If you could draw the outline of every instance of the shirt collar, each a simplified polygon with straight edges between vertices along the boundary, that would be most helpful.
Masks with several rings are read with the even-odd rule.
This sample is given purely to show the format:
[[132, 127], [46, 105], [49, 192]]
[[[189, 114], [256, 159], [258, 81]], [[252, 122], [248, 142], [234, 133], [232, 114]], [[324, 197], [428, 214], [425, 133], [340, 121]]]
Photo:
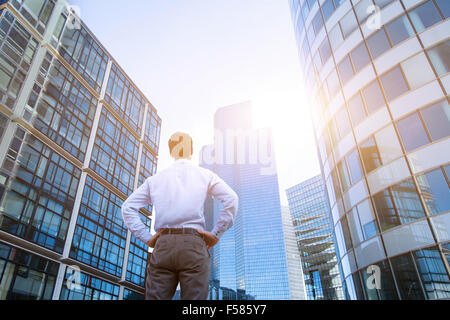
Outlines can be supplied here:
[[176, 159], [174, 163], [177, 164], [187, 164], [185, 163], [191, 164], [192, 162], [192, 160], [186, 159], [178, 159], [177, 161]]

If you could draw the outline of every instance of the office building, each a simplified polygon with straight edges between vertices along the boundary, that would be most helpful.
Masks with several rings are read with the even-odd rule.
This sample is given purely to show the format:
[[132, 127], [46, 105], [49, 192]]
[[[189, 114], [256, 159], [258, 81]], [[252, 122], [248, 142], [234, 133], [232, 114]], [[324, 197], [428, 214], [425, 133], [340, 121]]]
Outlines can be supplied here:
[[[147, 246], [132, 236], [123, 223], [121, 215], [121, 204], [146, 177], [155, 173], [156, 169], [161, 121], [157, 111], [65, 1], [57, 0], [1, 1], [0, 10], [0, 270], [0, 299], [143, 299], [147, 251]], [[141, 209], [142, 220], [150, 227], [151, 221], [151, 208]]]
[[291, 300], [306, 300], [307, 298], [302, 265], [300, 255], [298, 248], [297, 239], [293, 224], [289, 207], [285, 206], [281, 206], [283, 229], [285, 239], [286, 255], [288, 270], [288, 275], [290, 288], [290, 292]]
[[289, 204], [289, 208], [298, 246], [297, 250], [300, 254], [307, 297], [308, 300], [343, 300], [344, 296], [342, 288], [342, 283], [339, 270], [332, 226], [331, 221], [331, 214], [323, 181], [320, 175], [318, 175], [286, 190], [286, 193]]
[[[200, 156], [200, 165], [218, 174], [239, 195], [239, 209], [233, 226], [221, 236], [219, 243], [212, 249], [211, 284], [212, 288], [210, 298], [237, 299], [272, 299], [277, 300], [290, 299], [290, 292], [287, 263], [279, 196], [278, 179], [275, 167], [270, 130], [252, 128], [251, 102], [247, 102], [221, 108], [215, 113], [214, 124], [215, 132], [214, 145], [203, 147]], [[216, 200], [205, 203], [205, 215], [207, 227], [212, 227], [217, 220], [222, 205]]]
[[450, 242], [450, 152], [450, 109], [449, 104], [450, 72], [450, 1], [444, 0], [290, 0], [290, 5], [304, 81], [309, 97], [314, 128], [322, 172], [326, 185], [338, 248], [338, 261], [342, 271], [344, 291], [346, 299], [450, 299], [449, 258]]

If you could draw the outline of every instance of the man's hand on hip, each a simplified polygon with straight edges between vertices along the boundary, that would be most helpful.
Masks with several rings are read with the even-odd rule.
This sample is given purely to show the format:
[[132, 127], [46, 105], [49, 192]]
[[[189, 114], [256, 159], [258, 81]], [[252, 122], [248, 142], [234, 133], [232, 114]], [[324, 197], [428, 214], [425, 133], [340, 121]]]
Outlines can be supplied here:
[[160, 236], [162, 232], [165, 229], [162, 229], [158, 231], [147, 243], [147, 244], [150, 248], [154, 248], [157, 240]]
[[208, 248], [209, 251], [214, 245], [215, 245], [218, 243], [219, 239], [210, 232], [198, 229], [197, 228], [197, 232], [201, 235], [203, 236], [204, 241], [205, 241]]

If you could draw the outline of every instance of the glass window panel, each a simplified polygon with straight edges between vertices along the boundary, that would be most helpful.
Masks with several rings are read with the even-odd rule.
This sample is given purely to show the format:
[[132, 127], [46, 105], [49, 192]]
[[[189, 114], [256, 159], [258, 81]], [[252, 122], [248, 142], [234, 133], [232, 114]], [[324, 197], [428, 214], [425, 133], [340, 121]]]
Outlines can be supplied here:
[[427, 299], [431, 300], [442, 299], [446, 299], [450, 298], [450, 280], [445, 266], [437, 246], [432, 248], [424, 249], [413, 252], [414, 259], [415, 259], [419, 275], [422, 281]]
[[435, 0], [443, 15], [444, 15], [444, 19], [447, 19], [450, 15], [450, 1], [446, 0]]
[[397, 122], [397, 127], [399, 131], [402, 141], [406, 151], [411, 151], [430, 142], [422, 123], [417, 112]]
[[396, 208], [397, 213], [399, 217], [400, 222], [404, 224], [421, 218], [425, 216], [425, 214], [422, 206], [415, 186], [411, 178], [402, 182], [391, 187], [392, 195]]
[[356, 207], [348, 213], [348, 220], [349, 228], [351, 233], [351, 237], [355, 246], [364, 241], [364, 239]]
[[391, 259], [392, 264], [397, 283], [397, 285], [401, 295], [401, 299], [406, 300], [422, 300], [425, 298], [421, 288], [420, 281], [416, 272], [412, 258], [409, 252], [405, 254]]
[[357, 27], [357, 21], [353, 12], [353, 10], [351, 10], [341, 19], [340, 23], [342, 30], [344, 38], [344, 39], [348, 37]]
[[442, 101], [437, 103], [420, 111], [425, 123], [433, 141], [446, 137], [450, 135], [450, 106], [447, 100]]
[[338, 77], [335, 69], [333, 69], [333, 70], [330, 74], [327, 79], [327, 83], [330, 97], [334, 97], [339, 90], [340, 89], [340, 85]]
[[374, 0], [375, 5], [376, 5], [382, 9], [383, 8], [394, 1], [390, 0]]
[[364, 235], [364, 239], [366, 240], [378, 234], [378, 227], [377, 225], [375, 216], [371, 205], [370, 200], [367, 199], [360, 203], [357, 207], [358, 212], [360, 221]]
[[369, 138], [367, 141], [360, 145], [361, 155], [362, 155], [362, 159], [366, 173], [368, 174], [369, 173], [381, 165], [381, 160], [379, 155], [377, 146], [373, 138]]
[[415, 33], [406, 15], [402, 15], [402, 16], [387, 24], [386, 26], [386, 30], [391, 41], [393, 46], [401, 42], [414, 35]]
[[325, 21], [327, 21], [330, 16], [331, 16], [334, 11], [335, 10], [334, 5], [332, 0], [327, 0], [323, 3], [322, 7], [322, 11], [323, 15]]
[[396, 67], [390, 71], [386, 73], [380, 77], [388, 102], [392, 101], [404, 93], [409, 90], [409, 89], [404, 78], [401, 69], [398, 67]]
[[376, 33], [372, 35], [367, 39], [367, 43], [368, 47], [373, 59], [375, 59], [385, 52], [386, 51], [391, 47], [388, 40], [385, 32], [383, 28], [379, 29]]
[[344, 84], [345, 84], [352, 78], [354, 74], [353, 69], [349, 56], [346, 56], [340, 64], [339, 62], [338, 68], [340, 77], [343, 83]]
[[358, 91], [358, 94], [351, 98], [348, 102], [348, 107], [350, 115], [350, 117], [354, 126], [358, 125], [361, 121], [365, 119], [366, 115], [366, 113], [360, 93]]
[[327, 37], [322, 42], [319, 48], [319, 52], [322, 60], [322, 62], [324, 65], [331, 56], [331, 52]]
[[346, 156], [346, 158], [351, 177], [352, 183], [353, 184], [362, 178], [363, 175], [357, 149], [354, 149], [351, 153]]
[[345, 162], [340, 161], [337, 166], [341, 184], [342, 189], [344, 192], [348, 189], [351, 184], [350, 179], [347, 168]]
[[353, 64], [355, 68], [355, 72], [359, 72], [361, 70], [370, 63], [370, 58], [365, 45], [363, 41], [362, 43], [353, 50], [350, 54]]
[[377, 80], [375, 80], [370, 84], [362, 90], [362, 92], [367, 109], [370, 115], [370, 113], [372, 113], [377, 110], [382, 106], [386, 104], [385, 103], [383, 95], [381, 91], [381, 89]]
[[[402, 68], [406, 78], [409, 84], [410, 88], [416, 88], [430, 81], [435, 79], [435, 75], [432, 70], [424, 53], [419, 53], [421, 54], [416, 55], [401, 63]], [[421, 68], [417, 68], [418, 65]]]
[[450, 210], [450, 191], [449, 186], [445, 178], [441, 169], [440, 168], [416, 177], [421, 191], [422, 196], [428, 209], [431, 214], [438, 214]]
[[450, 71], [450, 40], [448, 40], [432, 48], [427, 50], [428, 54], [433, 65], [435, 69], [439, 76], [442, 76], [446, 74]]
[[356, 15], [360, 24], [369, 16], [370, 12], [369, 9], [368, 11], [369, 6], [373, 6], [372, 0], [361, 0], [355, 7], [355, 9]]
[[32, 13], [37, 17], [38, 17], [41, 10], [45, 2], [43, 1], [29, 0], [25, 0], [24, 4], [29, 10]]
[[402, 156], [403, 154], [400, 144], [398, 140], [397, 135], [392, 125], [390, 125], [376, 133], [375, 136], [376, 143], [378, 147], [383, 164], [386, 164]]
[[312, 23], [314, 30], [316, 37], [317, 35], [322, 27], [323, 27], [323, 23], [322, 16], [320, 11], [318, 11], [314, 17], [312, 21]]
[[370, 272], [366, 272], [367, 269], [360, 270], [363, 277], [363, 286], [365, 290], [367, 296], [369, 300], [397, 300], [398, 297], [391, 271], [387, 260], [385, 260], [372, 265], [378, 266], [380, 271], [380, 288], [372, 287], [369, 288], [367, 285], [368, 280], [370, 282], [369, 278], [372, 273]]
[[428, 1], [416, 8], [410, 11], [409, 14], [413, 24], [417, 31], [420, 32], [442, 20], [442, 19], [433, 1], [429, 0]]
[[351, 129], [351, 125], [345, 108], [341, 108], [337, 113], [335, 117], [337, 126], [339, 130], [341, 138], [345, 137], [350, 131]]
[[337, 24], [329, 33], [329, 38], [331, 46], [334, 49], [332, 50], [336, 50], [343, 41], [343, 38], [341, 30], [339, 24]]

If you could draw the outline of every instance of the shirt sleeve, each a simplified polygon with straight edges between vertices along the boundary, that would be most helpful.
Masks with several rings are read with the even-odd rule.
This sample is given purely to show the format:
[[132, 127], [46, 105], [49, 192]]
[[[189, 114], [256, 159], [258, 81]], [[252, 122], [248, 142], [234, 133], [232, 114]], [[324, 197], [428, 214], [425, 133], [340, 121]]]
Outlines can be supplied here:
[[143, 184], [130, 195], [122, 205], [122, 217], [125, 224], [132, 234], [137, 238], [146, 243], [151, 239], [152, 235], [147, 229], [147, 228], [141, 220], [139, 216], [139, 210], [143, 207], [151, 204], [150, 189], [149, 178]]
[[222, 209], [219, 215], [218, 221], [211, 232], [218, 238], [220, 238], [222, 234], [232, 226], [238, 209], [238, 197], [236, 193], [218, 176], [214, 173], [212, 173], [212, 177], [209, 188], [209, 194], [222, 203]]

